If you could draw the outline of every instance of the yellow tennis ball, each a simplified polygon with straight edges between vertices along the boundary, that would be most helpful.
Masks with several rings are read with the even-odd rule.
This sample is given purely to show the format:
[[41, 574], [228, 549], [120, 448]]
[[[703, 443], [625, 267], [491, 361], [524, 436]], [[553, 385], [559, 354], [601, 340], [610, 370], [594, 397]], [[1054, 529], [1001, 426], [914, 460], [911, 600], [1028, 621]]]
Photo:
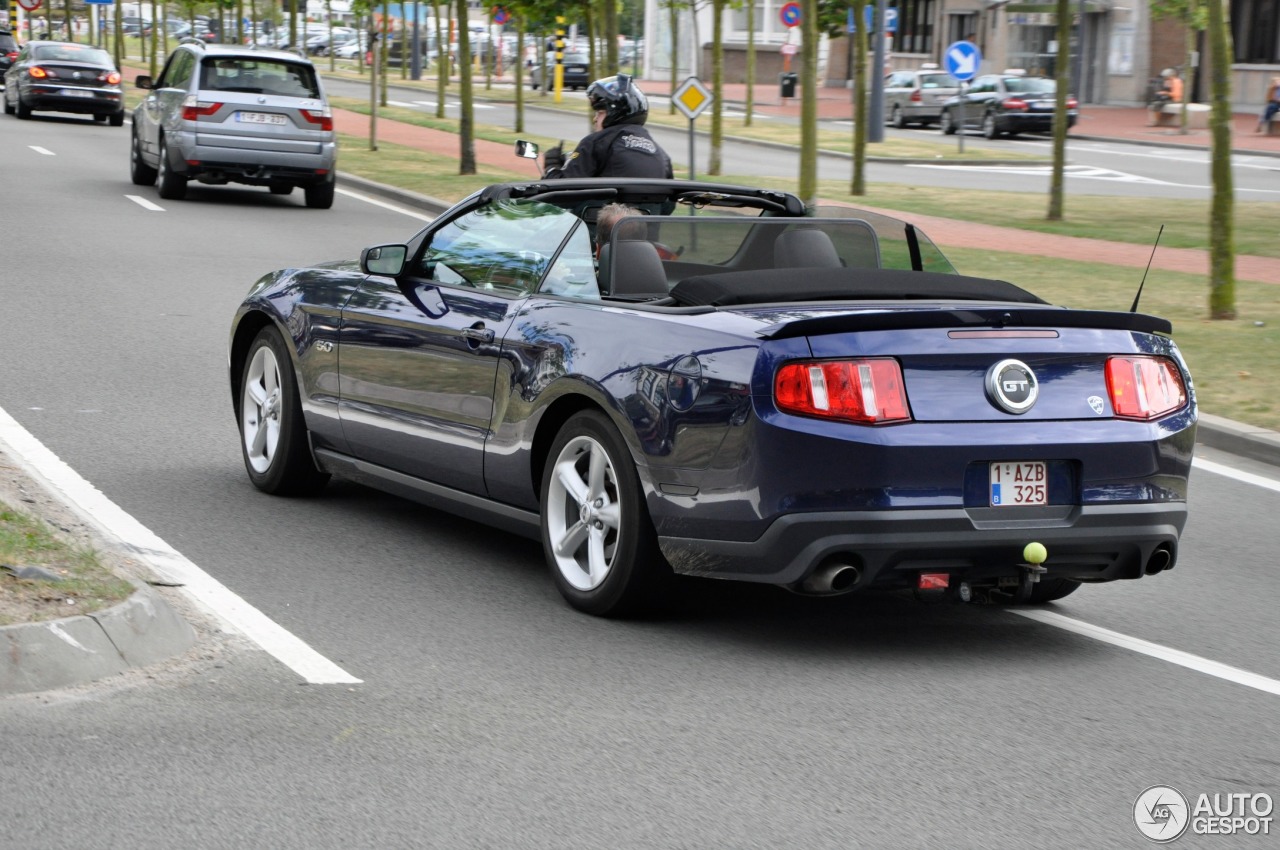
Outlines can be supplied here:
[[1047, 551], [1045, 546], [1038, 542], [1031, 542], [1024, 547], [1023, 554], [1024, 560], [1028, 563], [1037, 565], [1043, 563], [1047, 558]]

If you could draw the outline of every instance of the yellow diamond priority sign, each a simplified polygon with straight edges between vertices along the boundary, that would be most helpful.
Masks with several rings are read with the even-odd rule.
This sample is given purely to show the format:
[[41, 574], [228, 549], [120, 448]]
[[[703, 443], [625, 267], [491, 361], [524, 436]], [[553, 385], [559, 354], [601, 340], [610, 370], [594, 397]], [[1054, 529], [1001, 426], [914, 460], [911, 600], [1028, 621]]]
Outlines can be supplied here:
[[711, 92], [694, 76], [690, 76], [677, 88], [673, 95], [674, 102], [678, 109], [691, 121], [695, 119], [712, 104], [714, 98]]

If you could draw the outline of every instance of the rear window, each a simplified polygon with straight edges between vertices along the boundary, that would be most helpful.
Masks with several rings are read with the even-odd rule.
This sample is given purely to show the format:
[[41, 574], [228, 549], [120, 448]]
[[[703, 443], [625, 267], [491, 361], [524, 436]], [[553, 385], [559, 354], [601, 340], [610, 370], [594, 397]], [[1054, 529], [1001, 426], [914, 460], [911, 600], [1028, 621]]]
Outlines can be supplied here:
[[4, 53], [15, 51], [17, 48], [16, 42], [12, 36], [6, 33], [7, 34], [0, 34], [0, 52], [6, 52]]
[[936, 88], [951, 88], [955, 87], [955, 82], [948, 74], [931, 74], [920, 76], [920, 82], [921, 88], [927, 89]]
[[1046, 78], [1030, 77], [1006, 77], [1004, 80], [1006, 88], [1009, 92], [1035, 94], [1054, 93], [1056, 89], [1056, 84], [1054, 80]]
[[321, 95], [314, 66], [281, 60], [232, 57], [210, 57], [203, 60], [201, 68], [201, 88], [206, 90], [246, 92], [282, 96], [318, 99]]
[[32, 54], [35, 59], [54, 62], [61, 61], [86, 63], [109, 67], [115, 67], [109, 54], [102, 50], [71, 44], [57, 44], [55, 45], [40, 45], [32, 48]]

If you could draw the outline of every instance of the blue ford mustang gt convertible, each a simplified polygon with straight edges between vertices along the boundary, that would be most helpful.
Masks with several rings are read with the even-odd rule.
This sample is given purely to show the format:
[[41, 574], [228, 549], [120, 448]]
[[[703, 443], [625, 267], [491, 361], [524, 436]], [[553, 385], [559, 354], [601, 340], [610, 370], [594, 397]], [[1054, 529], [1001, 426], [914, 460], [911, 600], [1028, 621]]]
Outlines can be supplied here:
[[[820, 596], [889, 587], [987, 602], [1040, 603], [1064, 597], [1082, 583], [1134, 579], [1174, 567], [1184, 523], [1197, 415], [1192, 381], [1166, 321], [1145, 314], [1062, 309], [1008, 282], [963, 276], [912, 224], [853, 209], [807, 211], [798, 198], [782, 192], [693, 182], [581, 179], [491, 185], [455, 205], [406, 243], [369, 246], [359, 259], [272, 272], [255, 283], [236, 313], [230, 335], [230, 382], [246, 468], [253, 485], [275, 495], [313, 493], [335, 474], [542, 541], [553, 580], [572, 607], [609, 617], [645, 610], [680, 592], [679, 575], [761, 582]], [[622, 215], [605, 236], [596, 219], [612, 204], [607, 216]]]

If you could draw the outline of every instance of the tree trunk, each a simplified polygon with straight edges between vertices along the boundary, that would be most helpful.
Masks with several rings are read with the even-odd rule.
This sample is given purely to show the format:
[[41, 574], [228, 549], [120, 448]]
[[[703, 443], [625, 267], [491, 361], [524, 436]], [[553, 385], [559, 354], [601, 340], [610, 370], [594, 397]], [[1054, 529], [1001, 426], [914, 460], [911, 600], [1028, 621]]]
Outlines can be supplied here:
[[1231, 135], [1230, 68], [1232, 51], [1230, 33], [1227, 26], [1225, 0], [1209, 0], [1208, 32], [1211, 61], [1211, 87], [1212, 109], [1210, 121], [1212, 139], [1211, 170], [1213, 190], [1210, 215], [1210, 318], [1215, 319], [1236, 319], [1234, 267], [1233, 208], [1233, 186], [1231, 168]]
[[[1066, 98], [1069, 82], [1069, 45], [1071, 17], [1069, 0], [1057, 0], [1057, 24], [1056, 85], [1055, 108], [1053, 123], [1053, 157], [1047, 219], [1051, 221], [1061, 221], [1063, 217], [1064, 198], [1065, 148], [1067, 129]], [[1082, 35], [1084, 23], [1082, 19], [1080, 25]]]
[[[670, 91], [673, 96], [678, 86], [678, 9], [675, 0], [667, 0], [668, 20], [671, 40], [670, 61]], [[675, 99], [670, 97], [668, 111], [673, 116], [676, 112]]]
[[744, 126], [751, 126], [754, 101], [754, 87], [756, 68], [755, 35], [755, 0], [746, 0], [746, 21], [748, 33], [748, 39], [746, 55], [746, 88]]
[[513, 68], [515, 91], [515, 111], [514, 132], [520, 133], [524, 131], [524, 97], [522, 84], [523, 70], [523, 50], [525, 38], [525, 24], [523, 14], [516, 19], [517, 43], [513, 60]]
[[[449, 75], [450, 55], [450, 45], [448, 41], [448, 34], [441, 19], [441, 7], [436, 0], [432, 0], [432, 7], [435, 24], [437, 48], [437, 97], [435, 117], [440, 118], [445, 117], [445, 98]], [[448, 5], [443, 10], [449, 15]]]
[[[852, 172], [850, 188], [850, 194], [857, 196], [865, 195], [865, 163], [867, 139], [867, 122], [865, 118], [868, 112], [867, 65], [868, 54], [866, 34], [861, 30], [848, 35], [853, 40], [854, 48], [853, 66], [851, 70], [853, 81], [854, 120]], [[866, 21], [866, 0], [854, 0], [853, 5], [854, 21]]]
[[470, 61], [469, 29], [467, 25], [468, 0], [457, 0], [457, 13], [459, 21], [458, 34], [458, 60], [460, 72], [460, 111], [459, 126], [460, 152], [459, 175], [475, 175], [477, 170], [473, 130], [474, 126], [473, 115], [474, 110]]
[[802, 62], [801, 79], [800, 157], [799, 194], [806, 207], [812, 209], [817, 203], [816, 175], [817, 171], [817, 44], [819, 36], [817, 0], [801, 0], [802, 13], [801, 26], [802, 33], [801, 58]]
[[619, 26], [618, 4], [612, 0], [606, 0], [603, 4], [603, 15], [602, 26], [605, 45], [605, 65], [606, 75], [616, 73], [619, 69], [619, 55], [618, 48]]
[[727, 0], [712, 0], [713, 19], [712, 50], [713, 98], [711, 106], [710, 155], [707, 172], [711, 176], [719, 176], [722, 170], [721, 164], [723, 129], [722, 113], [723, 101], [723, 15]]

